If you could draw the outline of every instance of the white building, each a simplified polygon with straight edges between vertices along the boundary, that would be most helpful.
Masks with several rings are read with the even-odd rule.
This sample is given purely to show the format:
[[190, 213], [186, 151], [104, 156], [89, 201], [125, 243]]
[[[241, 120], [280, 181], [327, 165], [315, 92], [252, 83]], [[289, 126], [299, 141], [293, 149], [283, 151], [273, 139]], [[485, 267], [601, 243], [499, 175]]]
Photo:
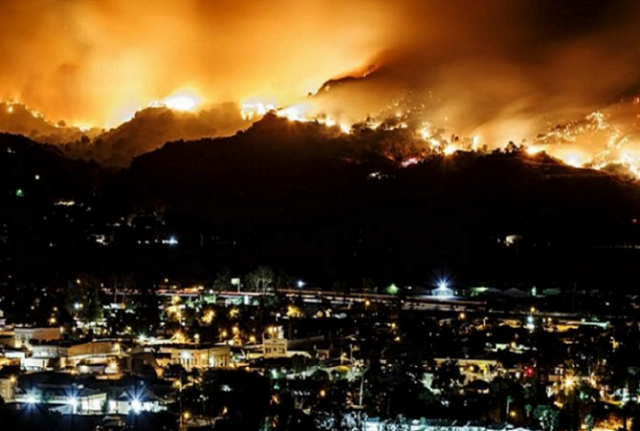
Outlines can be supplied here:
[[45, 370], [51, 368], [52, 360], [57, 360], [57, 366], [63, 368], [67, 366], [75, 366], [82, 361], [94, 364], [106, 364], [109, 357], [119, 354], [119, 344], [109, 341], [93, 341], [74, 344], [66, 344], [51, 342], [32, 344], [30, 354], [21, 359], [21, 367], [32, 370]]
[[282, 327], [270, 327], [263, 335], [263, 358], [279, 358], [287, 356], [287, 349], [288, 341], [284, 337]]
[[170, 363], [181, 365], [189, 372], [194, 368], [213, 368], [226, 367], [230, 365], [231, 357], [230, 347], [227, 345], [218, 345], [205, 347], [194, 344], [182, 344], [178, 345], [166, 345], [160, 348], [160, 353], [167, 353], [171, 355]]
[[18, 348], [31, 348], [32, 346], [31, 340], [40, 341], [48, 341], [61, 339], [62, 333], [59, 327], [14, 327], [14, 338], [13, 347]]
[[0, 397], [6, 402], [10, 402], [14, 400], [15, 394], [15, 386], [16, 384], [15, 377], [9, 376], [2, 376], [0, 379]]

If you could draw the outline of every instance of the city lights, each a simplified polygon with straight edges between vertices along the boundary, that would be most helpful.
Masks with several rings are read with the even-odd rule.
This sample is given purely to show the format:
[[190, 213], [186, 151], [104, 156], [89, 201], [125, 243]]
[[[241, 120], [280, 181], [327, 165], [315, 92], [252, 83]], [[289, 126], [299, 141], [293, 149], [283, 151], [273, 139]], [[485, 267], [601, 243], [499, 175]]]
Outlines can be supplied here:
[[640, 430], [640, 287], [640, 30], [640, 2], [582, 1], [503, 2], [434, 0], [318, 1], [87, 0], [66, 1], [0, 0], [0, 354], [0, 430], [237, 430], [588, 431]]

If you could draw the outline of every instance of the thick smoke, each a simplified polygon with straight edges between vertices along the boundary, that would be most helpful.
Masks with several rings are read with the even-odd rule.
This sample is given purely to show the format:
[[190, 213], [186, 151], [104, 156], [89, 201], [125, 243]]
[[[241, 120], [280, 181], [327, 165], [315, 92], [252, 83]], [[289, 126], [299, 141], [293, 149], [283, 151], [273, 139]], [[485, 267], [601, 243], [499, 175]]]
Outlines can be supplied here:
[[335, 115], [361, 117], [391, 110], [403, 111], [405, 98], [413, 109], [419, 107], [425, 120], [463, 135], [478, 135], [483, 142], [501, 146], [511, 140], [530, 139], [551, 126], [576, 120], [595, 111], [610, 108], [612, 117], [620, 108], [616, 105], [625, 96], [633, 95], [637, 91], [640, 75], [640, 34], [635, 29], [640, 10], [637, 3], [606, 1], [590, 2], [578, 1], [502, 2], [494, 1], [472, 2], [453, 0], [444, 2], [406, 2], [407, 24], [391, 39], [391, 47], [374, 61], [382, 68], [363, 79], [333, 88], [318, 95], [322, 110], [329, 110]]
[[638, 104], [634, 102], [640, 81], [640, 34], [635, 27], [640, 14], [639, 2], [564, 0], [542, 0], [533, 2], [438, 0], [423, 2], [408, 0], [337, 1], [291, 0], [250, 2], [190, 0], [180, 2], [23, 0], [0, 2], [0, 53], [6, 66], [0, 69], [0, 97], [19, 99], [55, 118], [101, 126], [118, 124], [142, 106], [183, 89], [191, 89], [211, 103], [252, 99], [276, 100], [280, 106], [300, 101], [309, 102], [305, 95], [316, 92], [328, 78], [353, 74], [360, 79], [334, 80], [311, 99], [312, 114], [328, 114], [340, 121], [355, 123], [368, 116], [381, 117], [410, 114], [414, 120], [425, 121], [448, 134], [478, 137], [482, 145], [501, 146], [510, 141], [550, 146], [592, 156], [614, 149], [633, 149], [637, 138]]
[[138, 111], [132, 119], [115, 128], [106, 130], [97, 128], [85, 129], [68, 125], [64, 122], [52, 123], [40, 113], [31, 110], [22, 104], [0, 103], [0, 131], [23, 135], [37, 142], [57, 145], [70, 157], [94, 160], [105, 165], [123, 167], [129, 165], [133, 158], [161, 147], [168, 142], [183, 140], [195, 140], [208, 137], [221, 137], [231, 135], [238, 131], [249, 127], [250, 123], [241, 117], [239, 105], [231, 103], [209, 106], [194, 112], [184, 112], [172, 110], [166, 107], [151, 107]]
[[46, 117], [103, 127], [116, 126], [152, 101], [163, 99], [180, 90], [191, 90], [210, 103], [236, 102], [253, 97], [275, 97], [281, 105], [314, 90], [329, 77], [360, 66], [384, 47], [385, 34], [390, 30], [382, 3], [365, 1], [345, 2], [334, 0], [319, 2], [312, 0], [257, 1], [161, 0], [151, 1], [87, 0], [0, 0], [0, 55], [3, 65], [0, 69], [0, 100], [15, 99], [45, 113]]

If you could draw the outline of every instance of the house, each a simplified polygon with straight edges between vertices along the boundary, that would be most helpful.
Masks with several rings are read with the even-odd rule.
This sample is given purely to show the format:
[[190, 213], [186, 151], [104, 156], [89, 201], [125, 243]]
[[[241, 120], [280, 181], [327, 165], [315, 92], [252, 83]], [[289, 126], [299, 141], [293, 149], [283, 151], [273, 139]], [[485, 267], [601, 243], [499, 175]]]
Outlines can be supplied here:
[[288, 341], [285, 339], [282, 327], [270, 327], [263, 335], [263, 357], [266, 359], [286, 357], [287, 353]]

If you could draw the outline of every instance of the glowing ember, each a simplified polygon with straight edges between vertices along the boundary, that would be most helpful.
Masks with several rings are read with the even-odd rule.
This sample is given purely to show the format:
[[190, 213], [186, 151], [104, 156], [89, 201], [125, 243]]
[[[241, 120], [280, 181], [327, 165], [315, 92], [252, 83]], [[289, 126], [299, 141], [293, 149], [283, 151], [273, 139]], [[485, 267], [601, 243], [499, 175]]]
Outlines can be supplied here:
[[420, 158], [416, 157], [411, 157], [407, 159], [406, 159], [401, 162], [401, 166], [404, 168], [409, 167], [407, 166], [415, 165], [420, 162]]

